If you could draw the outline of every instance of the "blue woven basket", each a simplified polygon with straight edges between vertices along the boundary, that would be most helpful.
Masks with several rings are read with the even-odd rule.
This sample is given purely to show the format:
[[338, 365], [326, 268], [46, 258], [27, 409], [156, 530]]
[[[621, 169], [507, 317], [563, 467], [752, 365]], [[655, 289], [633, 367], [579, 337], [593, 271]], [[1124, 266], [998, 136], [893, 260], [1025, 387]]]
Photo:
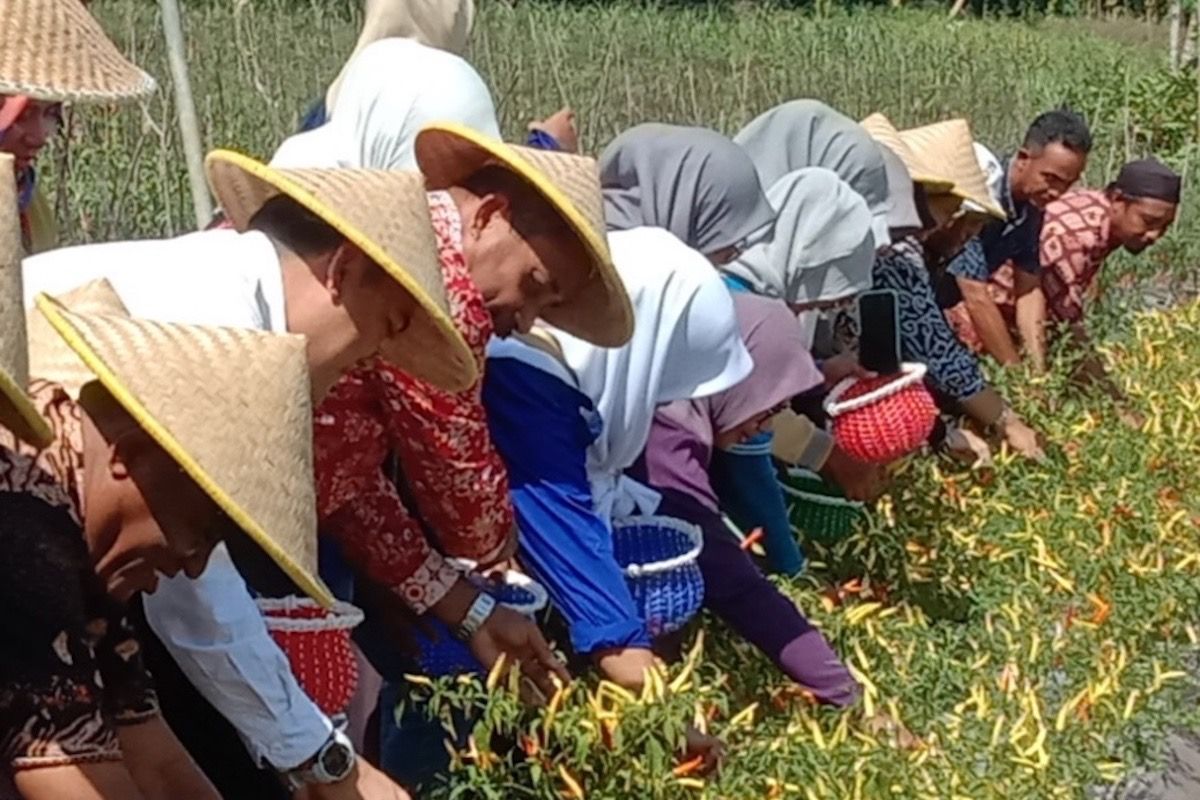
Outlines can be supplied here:
[[789, 517], [793, 527], [801, 537], [828, 542], [845, 537], [854, 529], [855, 524], [867, 515], [863, 503], [846, 499], [837, 488], [825, 482], [819, 475], [800, 468], [792, 468], [780, 483], [788, 504]]
[[655, 516], [639, 516], [616, 521], [613, 526], [614, 554], [625, 575], [627, 584], [652, 636], [670, 633], [679, 629], [700, 610], [704, 596], [704, 582], [697, 560], [702, 544], [702, 536], [699, 527], [675, 518]]
[[[450, 629], [441, 622], [431, 618], [428, 623], [434, 634], [432, 638], [419, 631], [416, 635], [419, 653], [418, 660], [423, 674], [435, 677], [468, 673], [482, 674], [482, 668], [465, 643], [456, 638]], [[548, 601], [545, 588], [528, 576], [514, 571], [508, 571], [503, 584], [489, 582], [475, 576], [471, 578], [472, 582], [503, 605], [529, 617], [543, 609]]]

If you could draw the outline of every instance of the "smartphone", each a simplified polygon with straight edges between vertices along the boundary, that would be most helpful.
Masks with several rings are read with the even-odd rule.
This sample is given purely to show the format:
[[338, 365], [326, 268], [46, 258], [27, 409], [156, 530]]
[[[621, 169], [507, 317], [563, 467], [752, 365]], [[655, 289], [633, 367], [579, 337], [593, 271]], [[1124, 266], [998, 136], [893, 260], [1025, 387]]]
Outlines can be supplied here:
[[862, 367], [882, 375], [890, 375], [899, 372], [901, 367], [897, 294], [892, 289], [866, 291], [858, 299], [860, 333], [859, 338], [859, 361]]

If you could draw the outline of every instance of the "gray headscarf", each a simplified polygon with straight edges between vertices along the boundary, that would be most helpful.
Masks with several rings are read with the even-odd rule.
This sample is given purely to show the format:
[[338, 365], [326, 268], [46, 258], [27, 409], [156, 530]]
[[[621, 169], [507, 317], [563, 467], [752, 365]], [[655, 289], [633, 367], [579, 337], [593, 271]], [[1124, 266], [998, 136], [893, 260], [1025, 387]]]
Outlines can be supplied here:
[[824, 168], [805, 168], [786, 174], [768, 190], [767, 197], [778, 212], [773, 240], [755, 246], [722, 269], [744, 282], [754, 293], [782, 299], [790, 304], [803, 305], [847, 299], [870, 288], [875, 245], [871, 229], [871, 214], [864, 199], [835, 173]]
[[770, 186], [787, 173], [805, 167], [822, 167], [833, 171], [865, 199], [873, 217], [872, 227], [878, 247], [891, 243], [888, 228], [889, 195], [885, 162], [878, 146], [862, 126], [824, 103], [814, 100], [795, 100], [777, 106], [765, 112], [746, 125], [734, 138], [752, 158], [764, 186]]
[[610, 229], [621, 230], [642, 226], [663, 227], [697, 251], [707, 255], [737, 244], [743, 248], [768, 236], [775, 215], [748, 155], [729, 139], [710, 129], [659, 124], [643, 124], [627, 130], [607, 145], [599, 160], [606, 221]]

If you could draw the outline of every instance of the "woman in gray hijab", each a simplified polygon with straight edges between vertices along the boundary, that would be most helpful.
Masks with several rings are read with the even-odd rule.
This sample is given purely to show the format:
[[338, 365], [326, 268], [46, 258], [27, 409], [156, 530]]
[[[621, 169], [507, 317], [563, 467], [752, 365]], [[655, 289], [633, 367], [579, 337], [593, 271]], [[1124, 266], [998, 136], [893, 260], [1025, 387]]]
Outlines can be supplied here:
[[891, 211], [887, 177], [887, 166], [878, 146], [862, 126], [829, 106], [817, 100], [803, 99], [784, 103], [765, 112], [746, 125], [733, 139], [743, 147], [753, 161], [764, 186], [770, 186], [787, 173], [806, 167], [822, 167], [833, 171], [863, 197], [870, 209], [876, 246], [889, 245], [889, 215]]
[[606, 147], [599, 160], [606, 221], [610, 230], [621, 230], [641, 226], [662, 227], [718, 265], [728, 262], [757, 242], [769, 238], [776, 215], [764, 193], [753, 163], [744, 151], [729, 139], [710, 129], [650, 123], [639, 125], [620, 134]]

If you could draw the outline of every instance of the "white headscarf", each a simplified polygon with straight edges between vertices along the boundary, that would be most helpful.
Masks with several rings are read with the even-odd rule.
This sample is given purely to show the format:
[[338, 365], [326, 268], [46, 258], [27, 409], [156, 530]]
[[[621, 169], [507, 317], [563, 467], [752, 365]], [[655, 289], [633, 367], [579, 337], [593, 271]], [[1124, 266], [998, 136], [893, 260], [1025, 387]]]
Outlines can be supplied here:
[[658, 496], [623, 477], [623, 472], [634, 463], [646, 446], [655, 410], [660, 404], [709, 396], [737, 384], [751, 372], [752, 360], [742, 341], [731, 295], [707, 259], [663, 229], [642, 227], [608, 233], [614, 262], [634, 306], [635, 326], [632, 340], [621, 348], [602, 348], [556, 330], [551, 331], [560, 345], [566, 363], [577, 379], [580, 390], [592, 400], [604, 426], [601, 433], [589, 449], [587, 466], [597, 508], [606, 519], [631, 514], [636, 503], [643, 513], [651, 513], [657, 508]]
[[809, 304], [847, 299], [870, 288], [875, 246], [871, 214], [864, 199], [832, 171], [820, 168], [806, 168], [789, 173], [767, 190], [767, 197], [778, 212], [773, 240], [757, 245], [722, 269], [744, 282], [754, 293], [782, 299], [789, 304]]
[[495, 138], [500, 136], [493, 100], [484, 81], [470, 64], [458, 56], [408, 39], [391, 38], [371, 43], [348, 64], [344, 83], [326, 125], [285, 139], [270, 162], [273, 166], [289, 168], [307, 167], [397, 169], [416, 169], [413, 142], [423, 126], [434, 121], [454, 121]]
[[461, 55], [466, 52], [474, 17], [474, 0], [366, 0], [363, 27], [354, 50], [326, 93], [326, 109], [331, 110], [336, 103], [341, 85], [346, 77], [350, 64], [357, 55], [374, 42], [388, 38], [410, 39], [424, 45]]

